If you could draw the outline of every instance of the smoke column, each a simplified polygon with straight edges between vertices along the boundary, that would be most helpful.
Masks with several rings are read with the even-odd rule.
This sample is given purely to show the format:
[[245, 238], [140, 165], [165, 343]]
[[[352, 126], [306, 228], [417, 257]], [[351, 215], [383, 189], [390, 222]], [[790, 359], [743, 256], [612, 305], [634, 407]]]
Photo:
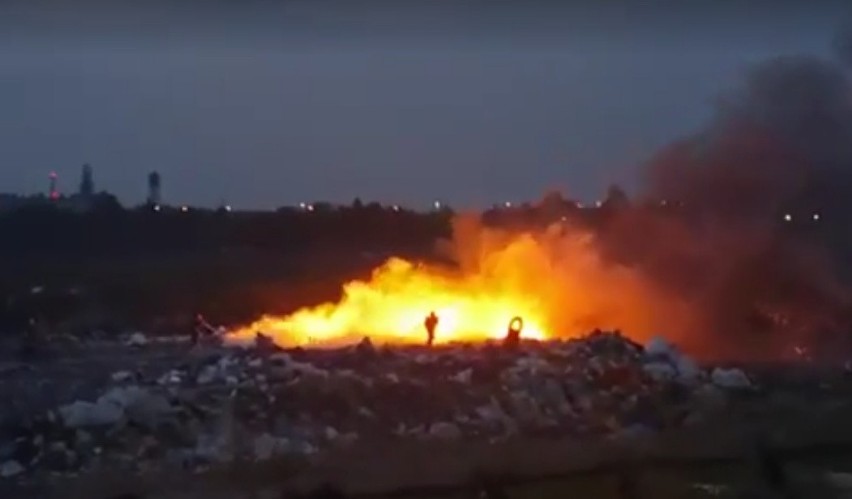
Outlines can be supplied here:
[[[756, 352], [803, 340], [796, 329], [810, 341], [821, 333], [846, 327], [838, 323], [849, 303], [849, 291], [842, 277], [852, 243], [844, 227], [852, 212], [852, 96], [848, 71], [840, 62], [802, 57], [782, 57], [750, 69], [742, 86], [723, 98], [713, 120], [701, 132], [674, 142], [651, 159], [645, 167], [645, 197], [683, 205], [683, 216], [673, 219], [648, 215], [636, 209], [623, 212], [608, 224], [602, 236], [608, 251], [642, 269], [646, 276], [694, 304], [701, 331], [697, 332], [713, 347], [725, 346], [728, 355]], [[845, 34], [838, 42], [840, 60], [851, 61], [852, 38]]]

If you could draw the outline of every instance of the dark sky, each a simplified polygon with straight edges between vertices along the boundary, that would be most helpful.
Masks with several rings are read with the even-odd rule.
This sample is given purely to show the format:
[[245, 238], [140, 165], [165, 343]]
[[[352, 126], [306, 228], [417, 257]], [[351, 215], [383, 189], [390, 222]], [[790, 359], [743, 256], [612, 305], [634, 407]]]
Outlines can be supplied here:
[[[641, 8], [614, 1], [597, 8], [530, 2], [310, 2], [175, 2], [138, 8], [123, 0], [102, 4], [0, 4], [0, 192], [35, 192], [46, 188], [48, 171], [57, 170], [63, 190], [76, 190], [82, 163], [92, 163], [98, 188], [116, 193], [127, 204], [144, 199], [148, 171], [160, 170], [167, 202], [215, 206], [224, 200], [237, 207], [264, 208], [312, 200], [351, 201], [355, 196], [422, 207], [436, 197], [459, 206], [480, 206], [500, 201], [537, 198], [550, 187], [584, 200], [594, 200], [612, 180], [631, 186], [640, 163], [660, 146], [697, 128], [712, 113], [714, 100], [737, 84], [746, 66], [779, 54], [831, 55], [831, 41], [848, 12], [843, 3], [815, 2], [820, 8], [751, 2], [676, 2]], [[716, 4], [700, 9], [682, 4]]]

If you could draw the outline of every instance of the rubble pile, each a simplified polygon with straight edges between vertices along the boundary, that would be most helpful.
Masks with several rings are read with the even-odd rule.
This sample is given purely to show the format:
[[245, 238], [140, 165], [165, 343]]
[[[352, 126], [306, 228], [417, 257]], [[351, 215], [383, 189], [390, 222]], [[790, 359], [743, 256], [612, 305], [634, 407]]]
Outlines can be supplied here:
[[[570, 341], [530, 342], [511, 352], [491, 344], [438, 347], [376, 347], [367, 340], [351, 348], [336, 350], [280, 350], [265, 342], [246, 348], [207, 347], [191, 350], [181, 364], [152, 376], [130, 371], [111, 372], [98, 398], [67, 402], [37, 416], [7, 423], [0, 438], [0, 475], [10, 477], [44, 470], [75, 473], [106, 467], [122, 467], [143, 470], [159, 466], [184, 466], [192, 469], [237, 460], [263, 460], [286, 455], [305, 456], [333, 446], [374, 439], [403, 438], [446, 440], [471, 439], [495, 440], [518, 434], [588, 437], [618, 437], [649, 433], [694, 422], [725, 406], [730, 392], [754, 389], [749, 377], [737, 368], [706, 371], [665, 341], [656, 338], [643, 347], [616, 333], [596, 332], [584, 338]], [[145, 339], [136, 335], [132, 348], [146, 349]]]

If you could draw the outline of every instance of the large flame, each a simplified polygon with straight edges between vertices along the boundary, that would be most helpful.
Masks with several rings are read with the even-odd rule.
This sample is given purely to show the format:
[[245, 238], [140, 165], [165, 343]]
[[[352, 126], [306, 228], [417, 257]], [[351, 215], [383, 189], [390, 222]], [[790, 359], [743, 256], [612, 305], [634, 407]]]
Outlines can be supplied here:
[[349, 282], [343, 286], [342, 298], [338, 302], [302, 309], [283, 317], [267, 316], [229, 336], [234, 341], [251, 340], [260, 331], [282, 346], [312, 345], [333, 346], [351, 343], [367, 336], [380, 343], [424, 343], [427, 337], [424, 320], [432, 310], [440, 317], [435, 333], [435, 343], [496, 339], [504, 337], [513, 318], [517, 316], [523, 319], [522, 338], [541, 339], [576, 336], [595, 328], [624, 328], [640, 338], [653, 334], [659, 314], [654, 311], [655, 293], [630, 270], [601, 262], [590, 234], [560, 226], [538, 234], [528, 233], [518, 234], [481, 228], [476, 220], [463, 218], [456, 221], [450, 250], [458, 266], [453, 268], [415, 263], [394, 257], [376, 269], [369, 280]]
[[365, 336], [381, 341], [422, 343], [426, 340], [425, 319], [432, 310], [440, 318], [435, 333], [435, 343], [465, 340], [482, 340], [504, 336], [512, 317], [519, 316], [524, 318], [523, 336], [541, 339], [545, 337], [543, 319], [546, 314], [535, 298], [514, 293], [511, 289], [500, 290], [498, 276], [481, 275], [464, 278], [445, 270], [415, 264], [399, 258], [392, 258], [375, 270], [370, 281], [354, 281], [344, 285], [343, 297], [339, 303], [328, 303], [312, 308], [302, 309], [287, 317], [265, 317], [238, 333], [237, 337], [251, 337], [256, 330], [270, 335], [280, 344], [290, 345], [311, 344], [325, 345], [343, 343]]

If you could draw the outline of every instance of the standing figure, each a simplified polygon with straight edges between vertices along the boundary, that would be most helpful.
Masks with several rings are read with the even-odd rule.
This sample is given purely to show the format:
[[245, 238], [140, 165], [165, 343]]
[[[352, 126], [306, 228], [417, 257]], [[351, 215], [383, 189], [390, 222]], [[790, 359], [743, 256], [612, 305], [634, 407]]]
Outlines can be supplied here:
[[426, 318], [424, 322], [424, 325], [427, 331], [427, 346], [433, 346], [435, 330], [438, 324], [439, 320], [437, 316], [433, 310]]
[[202, 336], [211, 336], [215, 330], [207, 323], [202, 314], [196, 312], [191, 333], [191, 342], [194, 346], [198, 343]]
[[523, 326], [523, 319], [517, 315], [510, 321], [506, 337], [504, 339], [503, 345], [508, 348], [515, 348], [519, 346], [520, 342], [520, 337]]

